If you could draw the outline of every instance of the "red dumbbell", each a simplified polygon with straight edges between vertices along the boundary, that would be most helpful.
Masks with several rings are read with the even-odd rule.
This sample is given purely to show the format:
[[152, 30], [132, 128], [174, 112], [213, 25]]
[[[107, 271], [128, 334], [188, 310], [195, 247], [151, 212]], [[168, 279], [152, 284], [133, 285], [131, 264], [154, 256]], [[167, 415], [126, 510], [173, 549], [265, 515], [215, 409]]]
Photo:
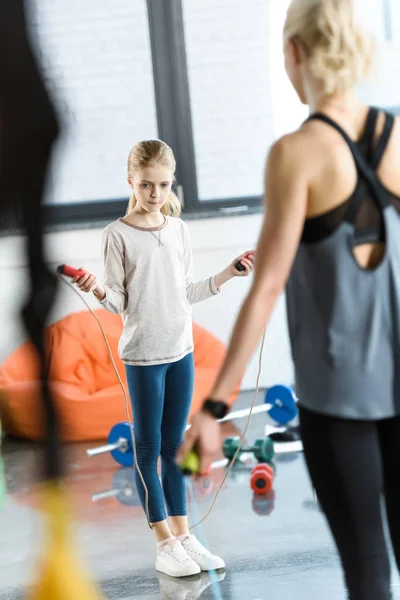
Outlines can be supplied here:
[[251, 488], [255, 494], [260, 495], [266, 495], [272, 490], [274, 478], [274, 472], [271, 466], [265, 463], [264, 464], [260, 464], [253, 468], [251, 475], [250, 482]]
[[259, 516], [267, 516], [271, 515], [275, 508], [275, 492], [273, 489], [267, 494], [262, 496], [255, 494], [252, 499], [252, 508], [255, 513]]

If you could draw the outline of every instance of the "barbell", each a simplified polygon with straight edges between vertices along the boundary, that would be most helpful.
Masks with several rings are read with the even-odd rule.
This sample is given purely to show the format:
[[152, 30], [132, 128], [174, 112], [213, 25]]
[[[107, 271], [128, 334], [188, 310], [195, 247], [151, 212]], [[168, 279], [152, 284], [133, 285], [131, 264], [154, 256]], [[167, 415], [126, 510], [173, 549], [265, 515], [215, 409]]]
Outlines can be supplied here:
[[[281, 425], [286, 425], [297, 416], [297, 399], [293, 389], [291, 387], [282, 385], [276, 385], [267, 390], [264, 404], [255, 406], [252, 412], [253, 416], [263, 413], [268, 413], [272, 420]], [[87, 450], [87, 455], [91, 457], [110, 452], [111, 455], [116, 462], [122, 466], [128, 467], [134, 465], [134, 453], [129, 422], [122, 422], [113, 426], [108, 437], [107, 444]], [[220, 423], [248, 417], [250, 413], [250, 408], [229, 413], [225, 418], [219, 420]], [[191, 428], [189, 423], [186, 429]]]

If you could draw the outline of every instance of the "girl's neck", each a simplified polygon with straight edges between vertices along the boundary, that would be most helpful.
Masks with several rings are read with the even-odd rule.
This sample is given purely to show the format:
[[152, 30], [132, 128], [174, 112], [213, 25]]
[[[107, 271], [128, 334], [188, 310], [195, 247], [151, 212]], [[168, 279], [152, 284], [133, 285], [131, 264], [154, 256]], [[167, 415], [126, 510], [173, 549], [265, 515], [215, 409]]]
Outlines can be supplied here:
[[134, 208], [124, 219], [135, 225], [142, 227], [148, 228], [157, 227], [163, 224], [165, 220], [165, 216], [159, 211], [153, 213], [149, 213], [140, 209]]

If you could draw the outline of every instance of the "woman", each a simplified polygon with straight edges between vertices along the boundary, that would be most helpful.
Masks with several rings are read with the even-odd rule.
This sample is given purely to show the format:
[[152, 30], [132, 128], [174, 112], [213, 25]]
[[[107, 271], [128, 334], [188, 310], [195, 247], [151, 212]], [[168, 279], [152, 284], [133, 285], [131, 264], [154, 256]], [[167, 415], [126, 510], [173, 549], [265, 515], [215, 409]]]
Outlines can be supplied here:
[[266, 214], [258, 246], [254, 282], [238, 318], [224, 365], [210, 396], [187, 435], [181, 456], [197, 445], [203, 469], [220, 449], [220, 434], [216, 419], [226, 414], [225, 402], [258, 342], [278, 298], [286, 285], [288, 319], [305, 456], [310, 475], [339, 551], [351, 600], [388, 600], [390, 596], [390, 569], [382, 522], [380, 496], [384, 492], [392, 540], [399, 567], [400, 559], [400, 299], [400, 123], [392, 116], [364, 105], [353, 90], [371, 67], [372, 47], [357, 27], [352, 0], [292, 0], [284, 30], [285, 67], [300, 100], [310, 107], [311, 117], [296, 132], [279, 140], [270, 151], [265, 174]]

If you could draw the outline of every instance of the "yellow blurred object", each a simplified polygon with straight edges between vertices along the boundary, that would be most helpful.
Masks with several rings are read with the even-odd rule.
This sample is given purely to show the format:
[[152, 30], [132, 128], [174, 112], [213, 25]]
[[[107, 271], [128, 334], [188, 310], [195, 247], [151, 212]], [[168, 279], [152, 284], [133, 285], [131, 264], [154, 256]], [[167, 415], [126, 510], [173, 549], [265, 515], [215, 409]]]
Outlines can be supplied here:
[[103, 600], [103, 598], [81, 564], [71, 541], [70, 515], [64, 491], [59, 482], [55, 481], [45, 484], [43, 488], [43, 508], [46, 520], [45, 527], [47, 539], [45, 543], [44, 554], [41, 561], [37, 583], [29, 592], [27, 596], [28, 600]]

